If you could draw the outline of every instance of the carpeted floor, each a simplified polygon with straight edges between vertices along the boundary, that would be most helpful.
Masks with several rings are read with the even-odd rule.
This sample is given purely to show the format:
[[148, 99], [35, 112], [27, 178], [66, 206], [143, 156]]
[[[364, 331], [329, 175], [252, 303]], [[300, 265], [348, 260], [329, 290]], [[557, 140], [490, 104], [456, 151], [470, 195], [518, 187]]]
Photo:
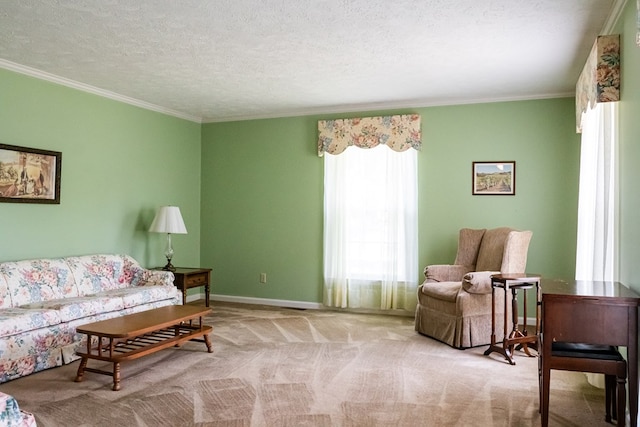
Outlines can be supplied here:
[[[340, 313], [331, 311], [287, 309], [213, 302], [213, 315], [205, 322], [213, 326], [212, 340], [215, 351], [210, 354], [203, 343], [193, 342], [122, 365], [122, 390], [111, 391], [112, 378], [87, 372], [82, 383], [73, 382], [79, 362], [35, 374], [0, 385], [1, 391], [14, 395], [23, 409], [34, 413], [39, 426], [181, 426], [539, 426], [537, 360], [518, 353], [515, 366], [511, 366], [498, 355], [484, 356], [485, 347], [457, 350], [416, 333], [413, 328], [413, 319], [396, 316]], [[553, 371], [552, 380], [550, 426], [593, 426], [610, 425], [604, 422], [604, 392], [588, 384], [583, 374]]]

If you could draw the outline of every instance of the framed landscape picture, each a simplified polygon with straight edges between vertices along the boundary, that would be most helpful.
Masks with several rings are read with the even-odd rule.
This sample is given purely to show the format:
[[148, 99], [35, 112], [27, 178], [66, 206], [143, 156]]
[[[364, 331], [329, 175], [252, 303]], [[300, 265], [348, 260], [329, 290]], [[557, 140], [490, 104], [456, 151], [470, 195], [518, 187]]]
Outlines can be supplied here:
[[495, 162], [473, 162], [472, 167], [472, 195], [515, 195], [515, 169], [516, 165], [515, 161], [497, 161]]
[[61, 158], [62, 153], [58, 152], [10, 145], [0, 144], [0, 202], [23, 203], [37, 203], [60, 204]]

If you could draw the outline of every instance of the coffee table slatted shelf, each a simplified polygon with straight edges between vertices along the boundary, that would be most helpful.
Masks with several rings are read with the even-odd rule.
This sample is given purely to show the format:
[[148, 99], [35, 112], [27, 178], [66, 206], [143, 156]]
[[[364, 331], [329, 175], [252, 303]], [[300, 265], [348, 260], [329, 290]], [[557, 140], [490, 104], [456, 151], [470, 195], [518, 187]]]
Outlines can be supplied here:
[[[85, 352], [76, 352], [82, 358], [75, 381], [83, 381], [84, 371], [113, 376], [113, 390], [118, 391], [120, 387], [120, 363], [148, 355], [172, 346], [178, 346], [187, 341], [193, 340], [206, 343], [208, 353], [213, 352], [211, 343], [208, 336], [212, 330], [211, 326], [203, 325], [202, 317], [212, 311], [209, 307], [186, 306], [167, 306], [129, 315], [83, 325], [76, 329], [78, 333], [87, 334], [87, 348]], [[89, 359], [114, 363], [112, 372], [101, 369], [86, 367]], [[97, 345], [93, 343], [93, 337], [97, 337]], [[199, 319], [197, 323], [193, 323], [195, 319]]]

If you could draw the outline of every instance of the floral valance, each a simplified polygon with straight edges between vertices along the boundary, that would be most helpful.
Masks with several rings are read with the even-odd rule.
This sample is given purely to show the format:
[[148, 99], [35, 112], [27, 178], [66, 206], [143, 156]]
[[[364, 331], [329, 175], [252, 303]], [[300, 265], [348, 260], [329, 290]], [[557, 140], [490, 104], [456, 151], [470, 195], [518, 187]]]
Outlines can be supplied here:
[[318, 122], [319, 137], [318, 142], [318, 155], [323, 156], [324, 152], [335, 155], [341, 153], [349, 146], [356, 146], [362, 148], [371, 148], [381, 144], [385, 144], [395, 151], [401, 152], [410, 148], [421, 149], [421, 139], [420, 116], [416, 114], [402, 115], [330, 120], [322, 120]]
[[576, 124], [577, 132], [581, 133], [581, 124], [582, 114], [599, 102], [620, 101], [620, 35], [607, 35], [597, 37], [576, 86]]

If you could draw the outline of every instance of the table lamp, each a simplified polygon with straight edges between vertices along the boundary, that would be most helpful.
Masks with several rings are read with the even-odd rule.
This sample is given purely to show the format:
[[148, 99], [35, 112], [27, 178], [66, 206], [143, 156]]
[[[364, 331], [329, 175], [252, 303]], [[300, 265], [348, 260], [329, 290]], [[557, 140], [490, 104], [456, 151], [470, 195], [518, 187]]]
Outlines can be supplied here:
[[149, 232], [167, 233], [167, 243], [165, 253], [167, 259], [167, 263], [162, 270], [175, 271], [175, 267], [171, 263], [174, 253], [171, 240], [171, 234], [188, 234], [178, 206], [161, 206], [157, 211], [154, 219], [149, 229]]

